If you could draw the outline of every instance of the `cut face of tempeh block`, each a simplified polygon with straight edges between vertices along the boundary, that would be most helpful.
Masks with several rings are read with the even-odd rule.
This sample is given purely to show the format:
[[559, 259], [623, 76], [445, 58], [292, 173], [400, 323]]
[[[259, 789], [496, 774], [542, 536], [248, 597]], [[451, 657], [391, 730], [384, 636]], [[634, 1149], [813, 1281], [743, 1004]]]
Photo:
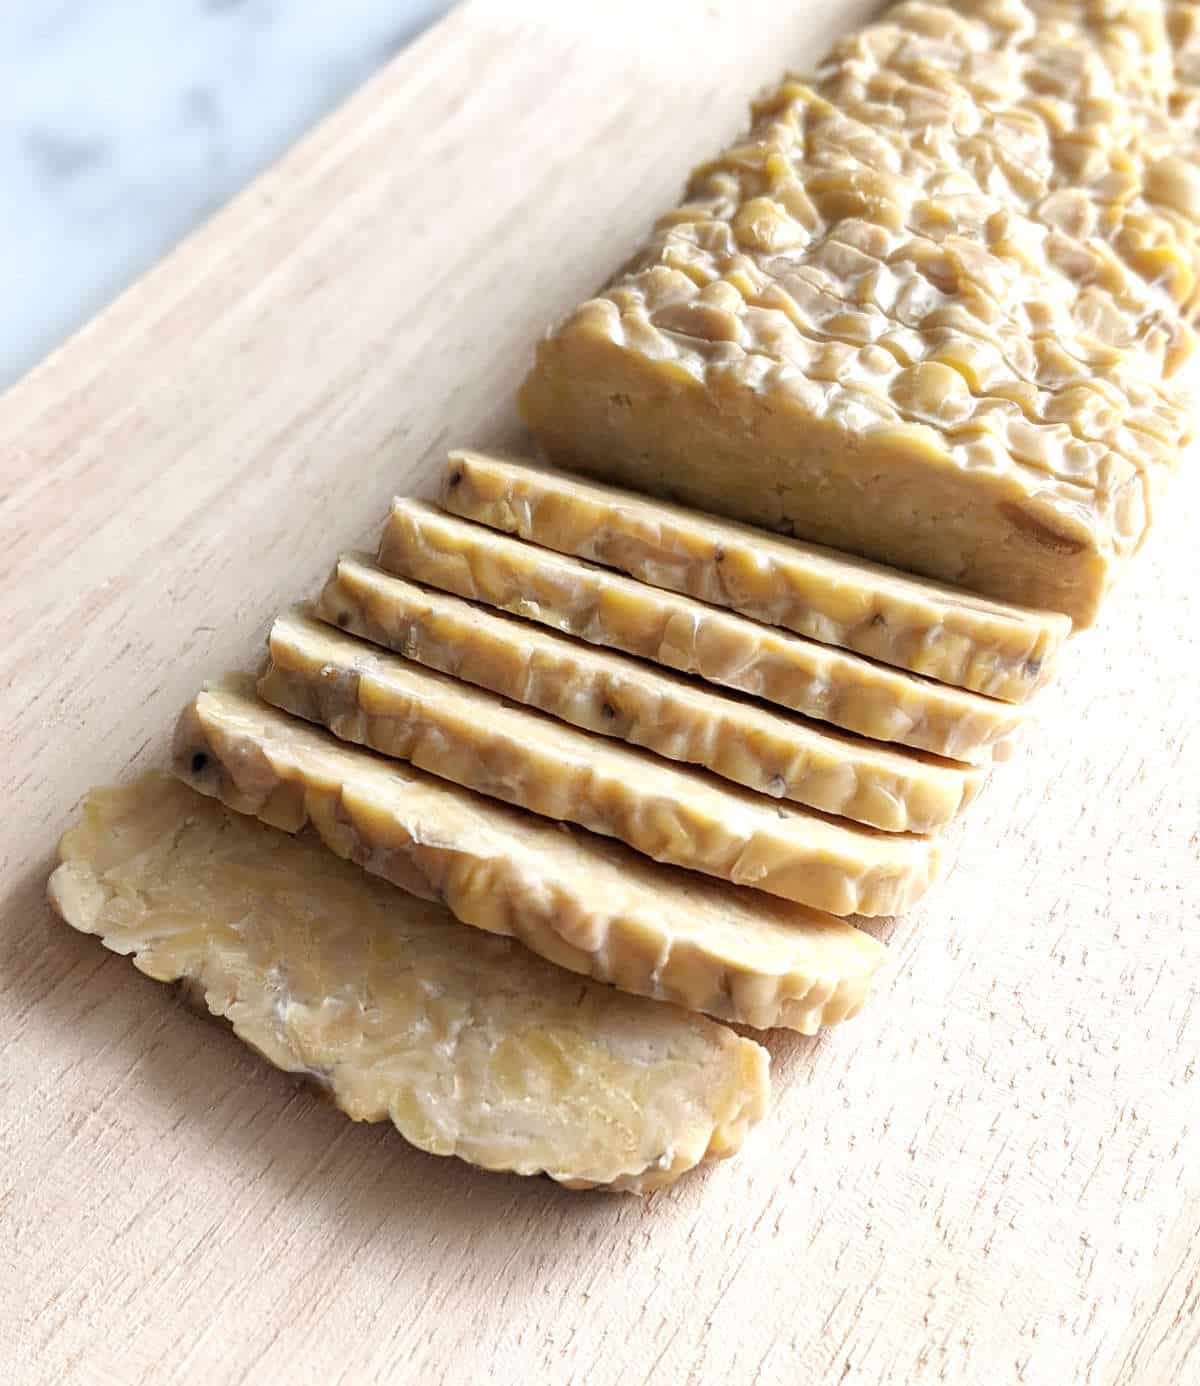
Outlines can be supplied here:
[[770, 1101], [766, 1050], [705, 1019], [569, 975], [509, 940], [467, 930], [443, 906], [408, 895], [332, 855], [311, 837], [293, 838], [202, 797], [168, 776], [151, 775], [132, 784], [91, 792], [79, 822], [64, 835], [48, 896], [64, 919], [162, 982], [182, 982], [251, 1047], [279, 1068], [313, 1078], [353, 1120], [392, 1121], [408, 1141], [431, 1154], [454, 1155], [487, 1169], [547, 1174], [566, 1185], [642, 1193], [672, 1182], [703, 1161], [733, 1154]]
[[755, 104], [748, 134], [693, 172], [682, 205], [666, 213], [616, 279], [543, 341], [521, 395], [521, 412], [543, 449], [560, 465], [1027, 605], [1061, 611], [1087, 626], [1118, 570], [1142, 542], [1192, 428], [1189, 408], [1169, 379], [1193, 351], [1200, 259], [1188, 113], [1175, 120], [1176, 88], [1163, 5], [901, 4], [838, 44], [809, 80], [789, 76]]
[[315, 608], [323, 620], [430, 667], [547, 713], [586, 730], [642, 746], [669, 759], [696, 764], [748, 788], [889, 831], [932, 832], [950, 821], [977, 795], [986, 775], [982, 769], [843, 733], [739, 696], [723, 693], [659, 667], [397, 578], [368, 560], [350, 556], [340, 559]]
[[790, 540], [693, 510], [507, 458], [463, 450], [451, 453], [441, 491], [441, 505], [448, 511], [540, 545], [614, 568], [635, 578], [937, 680], [1009, 701], [1023, 701], [1049, 680], [1071, 621], [1061, 614], [1000, 603], [825, 548]]
[[876, 939], [833, 916], [653, 862], [608, 839], [555, 825], [343, 743], [228, 686], [200, 694], [181, 717], [175, 740], [175, 769], [182, 779], [238, 810], [294, 833], [309, 824], [331, 850], [415, 894], [442, 901], [461, 921], [492, 933], [509, 935], [556, 964], [626, 990], [757, 1027], [786, 1026], [810, 1034], [859, 1010], [886, 950]]
[[277, 619], [269, 637], [270, 661], [258, 684], [259, 695], [276, 707], [327, 727], [343, 740], [361, 744], [489, 797], [620, 840], [651, 858], [842, 915], [897, 914], [922, 896], [938, 872], [944, 850], [938, 838], [885, 833], [776, 802], [707, 774], [597, 736], [381, 650], [297, 613]]
[[1019, 707], [933, 682], [779, 630], [441, 513], [422, 501], [396, 499], [379, 550], [380, 565], [398, 575], [513, 612], [588, 641], [647, 658], [877, 740], [897, 742], [962, 761], [982, 761], [1017, 728], [1023, 715]]

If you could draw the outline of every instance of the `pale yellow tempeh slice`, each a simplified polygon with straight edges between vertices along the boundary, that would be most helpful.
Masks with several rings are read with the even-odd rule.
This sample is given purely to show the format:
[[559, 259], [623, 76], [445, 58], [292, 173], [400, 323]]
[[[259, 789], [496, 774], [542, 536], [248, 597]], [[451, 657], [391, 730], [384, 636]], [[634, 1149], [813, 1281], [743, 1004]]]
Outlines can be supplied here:
[[589, 730], [641, 746], [673, 760], [694, 763], [752, 789], [889, 831], [931, 832], [947, 823], [975, 797], [985, 778], [982, 769], [847, 734], [703, 684], [648, 663], [397, 578], [366, 559], [346, 555], [338, 563], [316, 606], [322, 619], [426, 665]]
[[656, 661], [879, 740], [896, 742], [960, 760], [982, 761], [1012, 734], [1023, 716], [1019, 707], [963, 690], [942, 685], [779, 630], [442, 513], [426, 502], [396, 498], [380, 546], [380, 565], [398, 575], [513, 612], [587, 640]]
[[666, 502], [510, 459], [460, 449], [450, 454], [440, 501], [449, 511], [546, 547], [612, 567], [644, 581], [940, 681], [1011, 701], [1023, 701], [1050, 679], [1060, 646], [1072, 627], [1067, 616], [1001, 603], [827, 548], [792, 540]]
[[249, 1045], [283, 1070], [313, 1077], [354, 1120], [391, 1120], [411, 1143], [433, 1154], [454, 1155], [488, 1169], [547, 1174], [571, 1186], [642, 1192], [670, 1183], [702, 1161], [732, 1155], [769, 1105], [768, 1058], [763, 1048], [706, 1019], [571, 976], [510, 941], [466, 930], [440, 905], [408, 895], [333, 856], [310, 837], [293, 838], [239, 815], [160, 774], [90, 793], [79, 823], [65, 834], [48, 895], [62, 917], [160, 981], [183, 981]]
[[175, 741], [175, 768], [189, 783], [240, 811], [294, 832], [310, 824], [332, 850], [422, 897], [441, 899], [462, 922], [515, 938], [559, 965], [630, 991], [762, 1028], [780, 1024], [810, 1034], [859, 1010], [886, 950], [873, 937], [832, 916], [647, 860], [615, 842], [547, 822], [337, 741], [232, 687], [201, 693], [181, 717]]
[[269, 636], [270, 662], [258, 684], [259, 695], [279, 708], [327, 727], [343, 740], [363, 745], [490, 797], [621, 840], [651, 858], [840, 914], [881, 915], [899, 913], [922, 896], [938, 872], [944, 851], [939, 838], [885, 833], [778, 803], [707, 774], [594, 735], [378, 649], [297, 613], [279, 617]]

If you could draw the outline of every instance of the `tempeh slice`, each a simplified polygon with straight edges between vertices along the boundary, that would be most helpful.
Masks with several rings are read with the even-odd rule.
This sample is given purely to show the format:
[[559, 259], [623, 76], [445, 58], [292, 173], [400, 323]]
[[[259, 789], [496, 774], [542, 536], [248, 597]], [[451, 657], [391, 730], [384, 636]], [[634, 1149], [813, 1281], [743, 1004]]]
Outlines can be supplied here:
[[62, 917], [159, 981], [184, 983], [248, 1045], [282, 1070], [311, 1077], [354, 1120], [391, 1120], [409, 1142], [434, 1155], [454, 1155], [487, 1169], [547, 1174], [566, 1185], [642, 1193], [670, 1183], [702, 1162], [734, 1153], [769, 1105], [768, 1058], [763, 1048], [706, 1019], [572, 976], [534, 957], [517, 942], [464, 929], [443, 906], [405, 893], [331, 854], [310, 836], [290, 837], [200, 796], [167, 775], [151, 775], [127, 785], [91, 791], [79, 821], [63, 838], [48, 897]]
[[729, 612], [449, 516], [420, 500], [396, 499], [379, 550], [380, 565], [398, 575], [513, 612], [591, 642], [647, 658], [877, 740], [896, 742], [959, 760], [982, 761], [1014, 732], [1023, 717], [1020, 707], [924, 679], [744, 618]]
[[641, 746], [668, 758], [698, 765], [746, 787], [889, 831], [932, 832], [950, 821], [977, 795], [986, 775], [982, 769], [843, 733], [638, 660], [393, 576], [369, 560], [347, 555], [339, 561], [316, 606], [317, 614], [332, 625], [402, 653], [405, 657], [597, 733]]
[[187, 782], [238, 810], [293, 832], [310, 823], [330, 849], [415, 894], [443, 901], [464, 924], [511, 936], [554, 963], [629, 991], [762, 1028], [781, 1025], [810, 1034], [859, 1010], [886, 950], [876, 939], [833, 916], [653, 862], [608, 839], [556, 825], [353, 747], [278, 711], [231, 686], [201, 693], [181, 717], [175, 741], [175, 769]]
[[842, 915], [897, 914], [922, 896], [938, 872], [944, 851], [940, 838], [886, 833], [779, 803], [702, 772], [592, 734], [386, 652], [297, 613], [278, 618], [269, 637], [270, 661], [258, 684], [259, 694], [272, 705], [330, 729], [337, 737], [407, 761], [436, 776], [551, 819], [572, 823], [620, 840], [649, 857]]
[[997, 602], [820, 546], [807, 544], [641, 495], [503, 457], [463, 449], [451, 453], [441, 489], [441, 506], [456, 514], [554, 550], [611, 567], [641, 580], [943, 682], [1009, 701], [1022, 702], [1049, 680], [1071, 623], [1065, 615]]

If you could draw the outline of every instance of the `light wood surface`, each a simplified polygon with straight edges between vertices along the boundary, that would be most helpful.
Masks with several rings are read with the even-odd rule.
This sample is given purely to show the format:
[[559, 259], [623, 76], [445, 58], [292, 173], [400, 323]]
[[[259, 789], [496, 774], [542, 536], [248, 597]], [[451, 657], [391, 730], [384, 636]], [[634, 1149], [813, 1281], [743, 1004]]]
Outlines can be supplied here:
[[816, 1042], [773, 1040], [777, 1110], [738, 1159], [646, 1203], [565, 1192], [414, 1153], [390, 1130], [355, 1126], [118, 960], [50, 919], [41, 895], [55, 840], [84, 789], [160, 759], [173, 715], [201, 679], [250, 660], [274, 610], [314, 586], [339, 548], [369, 540], [392, 492], [425, 489], [448, 444], [500, 442], [513, 431], [512, 392], [542, 326], [610, 272], [679, 187], [686, 167], [736, 130], [751, 92], [871, 5], [622, 0], [604, 5], [472, 5], [440, 25], [161, 266], [0, 402], [1, 699], [6, 816], [0, 826], [0, 1382], [29, 1383], [583, 1383], [1157, 1386], [1199, 1379], [1200, 1181], [1195, 999], [1200, 969], [1200, 739], [1194, 729], [1200, 673], [1196, 467], [1182, 474], [1157, 534], [1095, 632], [1075, 644], [1031, 734], [967, 817], [957, 870], [923, 907], [889, 929], [894, 959], [867, 1014]]

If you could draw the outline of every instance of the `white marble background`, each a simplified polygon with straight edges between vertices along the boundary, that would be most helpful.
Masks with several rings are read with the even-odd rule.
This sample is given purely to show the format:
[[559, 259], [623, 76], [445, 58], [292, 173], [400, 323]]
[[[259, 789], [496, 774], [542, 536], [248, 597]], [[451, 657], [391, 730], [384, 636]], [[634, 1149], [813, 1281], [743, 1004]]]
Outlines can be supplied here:
[[0, 388], [8, 385], [269, 162], [449, 5], [451, 0], [0, 0]]

